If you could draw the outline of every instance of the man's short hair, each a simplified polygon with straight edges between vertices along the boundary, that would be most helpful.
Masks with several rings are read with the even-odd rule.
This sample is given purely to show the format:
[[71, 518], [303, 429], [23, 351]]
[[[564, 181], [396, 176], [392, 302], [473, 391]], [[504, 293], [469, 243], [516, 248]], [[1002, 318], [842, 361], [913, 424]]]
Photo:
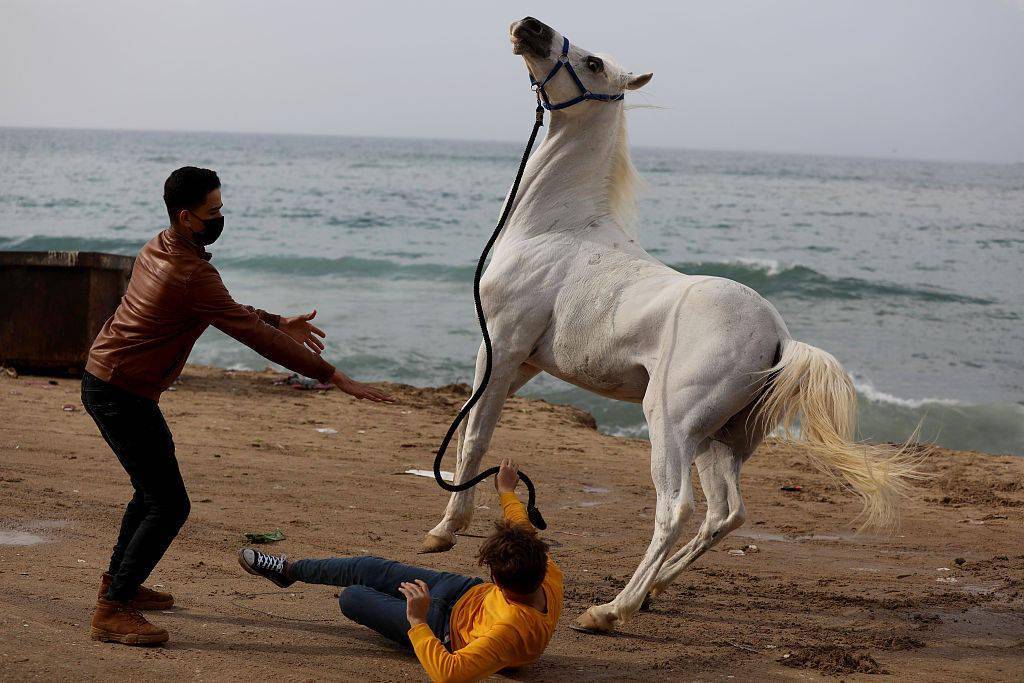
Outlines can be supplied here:
[[164, 183], [164, 201], [172, 224], [176, 223], [178, 215], [182, 210], [194, 210], [204, 203], [208, 194], [222, 186], [217, 173], [212, 170], [190, 166], [186, 166], [173, 171]]
[[496, 524], [496, 530], [485, 540], [478, 553], [478, 565], [489, 567], [494, 581], [499, 586], [522, 596], [531, 593], [541, 586], [546, 574], [548, 545], [531, 529], [504, 520]]

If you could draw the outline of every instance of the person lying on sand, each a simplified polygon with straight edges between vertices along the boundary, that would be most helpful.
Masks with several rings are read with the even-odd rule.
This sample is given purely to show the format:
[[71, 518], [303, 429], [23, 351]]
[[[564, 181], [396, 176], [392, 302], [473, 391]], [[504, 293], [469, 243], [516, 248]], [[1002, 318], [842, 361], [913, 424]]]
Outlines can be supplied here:
[[523, 666], [538, 659], [551, 639], [563, 607], [563, 574], [547, 554], [548, 546], [536, 534], [514, 490], [518, 482], [518, 466], [505, 458], [494, 481], [505, 517], [478, 550], [478, 564], [489, 568], [491, 582], [458, 574], [429, 570], [371, 556], [341, 558], [289, 560], [285, 555], [271, 555], [249, 547], [239, 551], [239, 561], [245, 572], [264, 577], [283, 589], [297, 581], [345, 587], [338, 598], [343, 615], [404, 646], [411, 647], [432, 681], [476, 681], [505, 668]]
[[190, 504], [174, 453], [174, 442], [157, 402], [179, 375], [197, 338], [211, 324], [274, 362], [324, 383], [328, 381], [355, 397], [390, 402], [388, 395], [373, 387], [355, 382], [322, 358], [324, 332], [309, 322], [316, 313], [286, 318], [234, 302], [204, 247], [218, 239], [224, 224], [219, 177], [214, 171], [187, 166], [174, 171], [164, 184], [164, 199], [172, 224], [145, 244], [135, 262], [127, 291], [113, 315], [105, 323], [90, 349], [82, 383], [82, 403], [124, 468], [134, 488], [134, 497], [127, 505], [107, 573], [103, 574], [91, 628], [92, 639], [130, 644], [153, 644], [168, 641], [168, 631], [150, 624], [138, 610], [170, 608], [174, 597], [142, 586], [189, 515]]

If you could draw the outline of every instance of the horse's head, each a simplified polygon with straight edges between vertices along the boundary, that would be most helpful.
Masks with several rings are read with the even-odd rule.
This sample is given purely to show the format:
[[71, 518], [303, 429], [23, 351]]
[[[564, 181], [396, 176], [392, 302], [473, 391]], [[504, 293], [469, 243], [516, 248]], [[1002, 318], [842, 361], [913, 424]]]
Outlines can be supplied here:
[[[542, 85], [552, 109], [559, 109], [560, 104], [593, 99], [608, 101], [620, 99], [625, 90], [636, 90], [651, 80], [653, 72], [637, 75], [627, 71], [610, 58], [598, 56], [573, 44], [568, 44], [568, 53], [563, 57], [566, 42], [563, 35], [531, 16], [512, 23], [509, 30], [514, 53], [523, 56], [533, 81]], [[561, 59], [572, 65], [572, 70], [557, 68]]]

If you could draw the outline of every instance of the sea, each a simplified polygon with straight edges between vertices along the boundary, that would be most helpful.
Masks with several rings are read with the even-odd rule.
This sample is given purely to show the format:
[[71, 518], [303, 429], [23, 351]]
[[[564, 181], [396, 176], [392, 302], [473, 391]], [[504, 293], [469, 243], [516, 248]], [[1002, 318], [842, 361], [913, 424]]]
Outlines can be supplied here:
[[[639, 241], [648, 251], [680, 272], [728, 277], [752, 287], [776, 305], [794, 337], [827, 350], [841, 360], [859, 391], [859, 439], [902, 442], [920, 425], [920, 438], [952, 448], [1024, 455], [1024, 166], [636, 147], [632, 157], [646, 183], [639, 205]], [[233, 296], [241, 302], [288, 315], [317, 309], [316, 322], [328, 333], [326, 357], [356, 378], [428, 385], [470, 382], [479, 336], [472, 304], [472, 271], [515, 173], [522, 143], [311, 136], [0, 128], [0, 250], [80, 250], [132, 255], [167, 223], [161, 185], [171, 170], [187, 164], [214, 168], [222, 179], [227, 227], [210, 250]], [[595, 414], [600, 429], [615, 436], [646, 437], [640, 407], [604, 399], [542, 375], [521, 393], [583, 408]], [[268, 361], [212, 328], [198, 341], [189, 361], [228, 368], [263, 369]], [[436, 425], [439, 439], [448, 425]]]

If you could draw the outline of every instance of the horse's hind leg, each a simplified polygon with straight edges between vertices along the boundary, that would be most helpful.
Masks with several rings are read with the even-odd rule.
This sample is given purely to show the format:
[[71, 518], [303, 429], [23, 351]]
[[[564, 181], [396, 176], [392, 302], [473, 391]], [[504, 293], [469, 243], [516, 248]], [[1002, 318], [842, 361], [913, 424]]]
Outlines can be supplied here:
[[[642, 561], [625, 587], [612, 602], [592, 607], [577, 619], [577, 624], [586, 630], [607, 632], [639, 610], [650, 586], [678, 538], [684, 524], [691, 514], [694, 506], [690, 468], [699, 450], [707, 445], [698, 428], [678, 413], [670, 416], [678, 419], [670, 419], [660, 407], [651, 412], [645, 403], [651, 438], [652, 457], [651, 468], [657, 496], [657, 502], [654, 534]], [[679, 400], [679, 407], [687, 405], [687, 401]]]
[[696, 461], [701, 485], [707, 501], [707, 511], [705, 519], [696, 536], [664, 564], [651, 588], [651, 595], [655, 596], [664, 591], [675, 578], [709, 549], [718, 543], [732, 531], [740, 527], [745, 519], [745, 509], [739, 487], [739, 471], [743, 460], [735, 456], [729, 447], [719, 441], [712, 441], [709, 448], [698, 456]]
[[715, 436], [709, 449], [699, 455], [696, 461], [701, 484], [708, 506], [706, 517], [696, 536], [664, 564], [650, 591], [652, 596], [662, 592], [689, 566], [705, 552], [745, 522], [745, 508], [740, 489], [740, 469], [764, 438], [764, 426], [757, 422], [752, 405], [748, 406], [731, 418]]

